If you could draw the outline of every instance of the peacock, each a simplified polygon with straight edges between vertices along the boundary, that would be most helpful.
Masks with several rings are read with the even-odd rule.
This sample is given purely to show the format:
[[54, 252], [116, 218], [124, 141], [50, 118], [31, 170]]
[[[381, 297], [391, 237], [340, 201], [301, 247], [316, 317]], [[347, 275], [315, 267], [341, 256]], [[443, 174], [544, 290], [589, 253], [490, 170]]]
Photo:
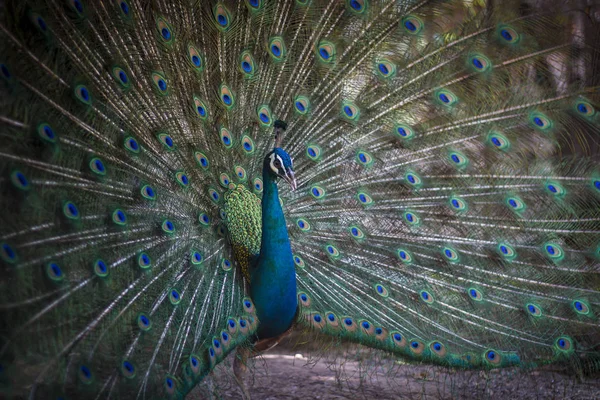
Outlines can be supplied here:
[[7, 398], [182, 398], [230, 354], [236, 353], [236, 376], [241, 376], [248, 358], [270, 347], [292, 330], [304, 330], [388, 352], [407, 362], [433, 364], [459, 369], [531, 368], [557, 362], [579, 371], [600, 358], [600, 152], [598, 4], [517, 0], [239, 0], [7, 0], [0, 3], [0, 269], [0, 393]]

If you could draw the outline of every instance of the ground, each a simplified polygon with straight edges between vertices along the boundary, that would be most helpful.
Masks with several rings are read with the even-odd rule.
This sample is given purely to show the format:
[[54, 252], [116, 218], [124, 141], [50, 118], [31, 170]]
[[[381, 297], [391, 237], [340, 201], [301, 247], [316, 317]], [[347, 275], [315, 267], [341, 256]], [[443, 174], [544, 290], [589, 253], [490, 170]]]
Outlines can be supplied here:
[[[384, 353], [355, 346], [346, 346], [328, 354], [337, 353], [335, 359], [316, 357], [314, 349], [303, 349], [314, 355], [310, 357], [302, 353], [303, 346], [284, 344], [253, 360], [251, 370], [247, 373], [245, 381], [253, 400], [332, 399], [338, 400], [343, 399], [505, 399], [515, 400], [536, 399], [600, 399], [600, 373], [581, 377], [564, 368], [549, 366], [530, 371], [513, 368], [500, 370], [482, 371], [451, 370], [446, 368], [400, 363]], [[238, 385], [233, 381], [231, 365], [234, 359], [230, 356], [222, 365], [215, 370], [210, 378], [187, 397], [192, 400], [209, 399], [241, 399], [241, 392]], [[213, 397], [206, 394], [207, 389], [213, 389]]]

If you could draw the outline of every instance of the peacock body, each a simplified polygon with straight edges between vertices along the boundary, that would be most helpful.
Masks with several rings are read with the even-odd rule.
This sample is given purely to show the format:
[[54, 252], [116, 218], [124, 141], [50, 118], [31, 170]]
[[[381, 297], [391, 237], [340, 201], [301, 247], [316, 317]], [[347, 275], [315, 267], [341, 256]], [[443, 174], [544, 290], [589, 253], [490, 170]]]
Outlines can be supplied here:
[[555, 10], [524, 1], [319, 1], [243, 1], [39, 0], [0, 3], [1, 148], [0, 153], [0, 313], [0, 386], [3, 396], [38, 398], [156, 398], [184, 396], [234, 349], [251, 349], [258, 341], [276, 338], [295, 326], [391, 352], [406, 360], [461, 368], [532, 367], [557, 361], [578, 369], [600, 357], [600, 261], [600, 198], [597, 27], [600, 6], [565, 3]]

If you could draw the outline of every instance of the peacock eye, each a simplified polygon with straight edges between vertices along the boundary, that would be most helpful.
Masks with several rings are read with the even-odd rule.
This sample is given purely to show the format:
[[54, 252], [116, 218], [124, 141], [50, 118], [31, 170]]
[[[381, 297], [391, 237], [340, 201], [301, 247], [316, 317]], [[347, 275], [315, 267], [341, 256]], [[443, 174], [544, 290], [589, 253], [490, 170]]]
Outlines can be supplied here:
[[281, 166], [281, 162], [277, 160], [274, 162], [275, 167], [280, 168]]

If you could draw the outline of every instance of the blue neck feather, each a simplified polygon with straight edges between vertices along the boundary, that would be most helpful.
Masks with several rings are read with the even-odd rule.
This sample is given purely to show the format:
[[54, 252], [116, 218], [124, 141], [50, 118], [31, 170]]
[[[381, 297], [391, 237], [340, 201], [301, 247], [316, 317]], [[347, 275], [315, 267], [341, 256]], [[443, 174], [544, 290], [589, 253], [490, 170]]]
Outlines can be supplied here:
[[260, 339], [278, 336], [290, 327], [294, 319], [297, 307], [296, 281], [295, 268], [284, 215], [279, 200], [276, 178], [270, 171], [269, 165], [266, 161], [263, 167], [262, 227], [262, 236], [260, 256], [251, 276], [251, 296], [256, 308], [259, 324], [258, 335]]

